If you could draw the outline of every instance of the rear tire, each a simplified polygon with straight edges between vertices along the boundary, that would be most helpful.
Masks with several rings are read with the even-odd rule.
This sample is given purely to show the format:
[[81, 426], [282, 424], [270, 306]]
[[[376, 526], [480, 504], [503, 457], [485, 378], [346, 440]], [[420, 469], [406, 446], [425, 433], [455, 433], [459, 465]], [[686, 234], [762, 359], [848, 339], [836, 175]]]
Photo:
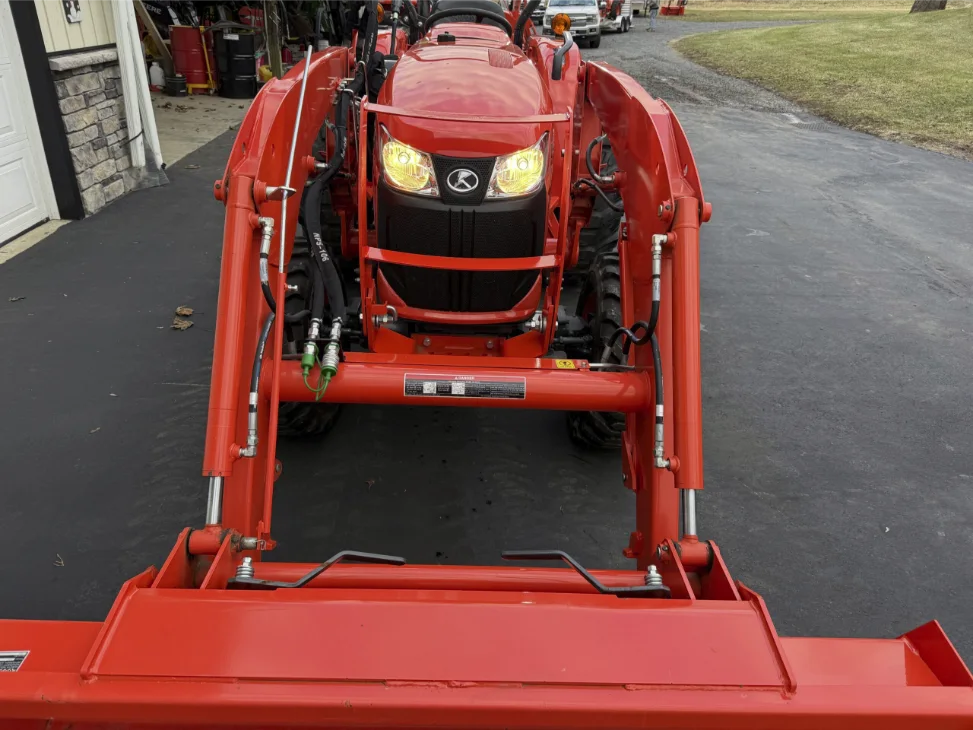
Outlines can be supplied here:
[[[622, 326], [621, 287], [619, 258], [616, 249], [598, 254], [594, 259], [578, 300], [577, 315], [589, 318], [593, 343], [594, 357], [600, 357], [605, 343], [616, 329]], [[617, 412], [587, 412], [567, 412], [566, 417], [569, 436], [574, 443], [583, 448], [595, 450], [608, 450], [619, 449], [626, 423], [624, 414]], [[617, 342], [609, 356], [609, 362], [622, 363], [624, 356], [621, 342]]]
[[[341, 407], [338, 403], [313, 402], [281, 402], [278, 411], [278, 437], [294, 439], [323, 437], [333, 428], [340, 414]], [[308, 242], [299, 237], [295, 242], [287, 273], [287, 284], [297, 286], [297, 291], [288, 291], [285, 296], [285, 311], [287, 315], [295, 314], [310, 307], [313, 260]], [[310, 320], [309, 316], [299, 322], [284, 324], [284, 354], [301, 354]], [[323, 235], [328, 235], [329, 224], [322, 217]], [[327, 206], [330, 212], [330, 200]]]
[[631, 20], [629, 19], [623, 19], [623, 25], [622, 32], [625, 33], [629, 32], [629, 31], [631, 27]]
[[[614, 251], [617, 246], [622, 214], [612, 209], [601, 197], [596, 195], [590, 219], [587, 226], [580, 232], [578, 261], [574, 271], [575, 279], [586, 276], [595, 258], [599, 253]], [[617, 171], [618, 166], [610, 143], [606, 140], [602, 146], [600, 175], [607, 176]], [[616, 192], [606, 194], [614, 203], [621, 203], [621, 196]]]

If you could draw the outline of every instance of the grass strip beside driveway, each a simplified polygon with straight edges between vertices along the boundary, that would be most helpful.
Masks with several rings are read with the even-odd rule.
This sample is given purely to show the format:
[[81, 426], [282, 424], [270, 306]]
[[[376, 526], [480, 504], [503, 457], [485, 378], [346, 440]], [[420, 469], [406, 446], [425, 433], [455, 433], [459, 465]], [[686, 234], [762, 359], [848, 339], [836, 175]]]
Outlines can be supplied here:
[[706, 22], [760, 21], [789, 21], [854, 20], [892, 14], [907, 14], [912, 4], [911, 0], [690, 0], [680, 20]]
[[844, 125], [879, 136], [973, 159], [973, 8], [883, 18], [698, 34], [677, 40], [674, 47], [694, 61], [727, 74], [754, 81], [818, 114]]

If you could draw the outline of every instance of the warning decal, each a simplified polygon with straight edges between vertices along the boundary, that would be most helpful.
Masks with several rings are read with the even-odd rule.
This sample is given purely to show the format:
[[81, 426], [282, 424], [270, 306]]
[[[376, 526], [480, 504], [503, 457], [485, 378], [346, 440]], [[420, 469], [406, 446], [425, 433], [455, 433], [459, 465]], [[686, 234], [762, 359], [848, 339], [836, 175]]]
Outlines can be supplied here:
[[572, 370], [577, 369], [575, 364], [573, 360], [565, 359], [555, 359], [556, 369], [570, 369]]
[[17, 672], [29, 653], [29, 651], [0, 651], [0, 672]]
[[416, 397], [441, 397], [491, 399], [526, 399], [526, 379], [522, 377], [492, 376], [485, 377], [460, 375], [422, 374], [408, 374], [404, 375], [404, 395]]

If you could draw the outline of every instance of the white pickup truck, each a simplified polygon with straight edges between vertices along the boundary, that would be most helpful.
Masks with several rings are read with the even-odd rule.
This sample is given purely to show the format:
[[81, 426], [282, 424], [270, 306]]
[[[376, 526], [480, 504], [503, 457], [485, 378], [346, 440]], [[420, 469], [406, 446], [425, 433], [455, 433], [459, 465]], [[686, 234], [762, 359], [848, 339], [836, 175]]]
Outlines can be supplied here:
[[599, 0], [599, 7], [601, 19], [600, 26], [601, 32], [628, 32], [632, 25], [633, 9], [632, 0]]
[[553, 36], [552, 21], [557, 14], [567, 14], [570, 19], [570, 31], [573, 39], [582, 47], [598, 48], [601, 40], [601, 32], [600, 25], [601, 21], [598, 0], [549, 0], [545, 12], [543, 23], [543, 34]]

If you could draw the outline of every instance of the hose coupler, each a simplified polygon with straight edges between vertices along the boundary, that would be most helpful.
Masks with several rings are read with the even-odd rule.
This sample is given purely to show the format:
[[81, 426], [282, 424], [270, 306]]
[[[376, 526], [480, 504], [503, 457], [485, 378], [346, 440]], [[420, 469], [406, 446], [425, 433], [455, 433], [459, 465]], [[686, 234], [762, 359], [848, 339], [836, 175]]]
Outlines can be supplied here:
[[248, 427], [247, 443], [246, 447], [240, 448], [239, 455], [242, 458], [252, 458], [256, 456], [258, 440], [258, 420], [257, 416], [258, 392], [252, 392], [249, 394]]
[[301, 361], [301, 366], [303, 374], [307, 376], [314, 365], [317, 356], [318, 346], [316, 341], [319, 337], [321, 320], [315, 318], [311, 320], [307, 337]]
[[331, 377], [336, 375], [340, 361], [340, 340], [342, 323], [340, 317], [333, 320], [328, 344], [326, 346], [321, 362], [321, 368], [322, 374]]

